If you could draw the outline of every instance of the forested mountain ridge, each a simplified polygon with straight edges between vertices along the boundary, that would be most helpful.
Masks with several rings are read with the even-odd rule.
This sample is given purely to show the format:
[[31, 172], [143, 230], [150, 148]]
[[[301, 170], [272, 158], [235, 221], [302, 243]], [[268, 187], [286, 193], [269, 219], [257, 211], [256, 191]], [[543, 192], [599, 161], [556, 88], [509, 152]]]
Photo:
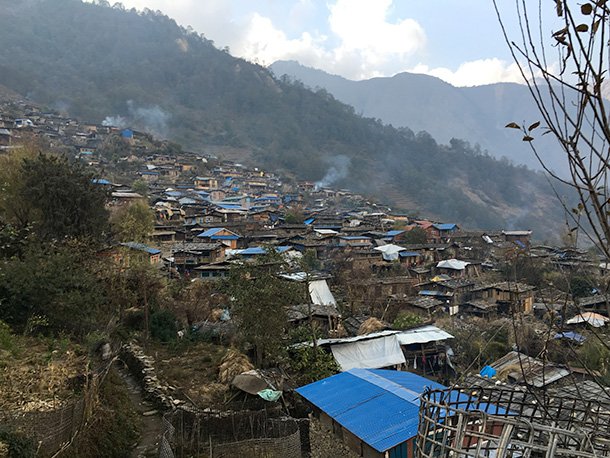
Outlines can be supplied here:
[[[505, 125], [513, 121], [531, 124], [540, 118], [536, 107], [526, 86], [513, 83], [500, 83], [469, 87], [455, 87], [433, 76], [404, 72], [391, 77], [379, 77], [366, 80], [354, 81], [301, 65], [294, 61], [277, 61], [269, 67], [279, 77], [286, 75], [312, 88], [323, 88], [339, 100], [355, 107], [356, 111], [368, 117], [377, 118], [396, 127], [406, 126], [416, 132], [422, 130], [429, 132], [438, 142], [447, 143], [453, 137], [467, 139], [473, 144], [478, 144], [496, 158], [506, 157], [517, 164], [523, 164], [534, 169], [541, 169], [538, 159], [513, 131], [505, 129]], [[557, 171], [566, 172], [567, 163], [563, 163], [561, 151], [553, 138], [550, 136], [536, 140], [541, 154], [546, 164]]]
[[290, 171], [299, 179], [320, 180], [330, 171], [334, 174], [334, 185], [352, 189], [422, 215], [461, 223], [467, 227], [490, 228], [524, 227], [549, 233], [561, 220], [561, 212], [541, 174], [497, 160], [457, 139], [441, 146], [426, 132], [415, 133], [407, 128], [397, 129], [357, 115], [352, 107], [339, 102], [325, 90], [310, 91], [301, 83], [276, 78], [265, 68], [233, 57], [225, 50], [218, 50], [212, 42], [160, 14], [85, 3], [75, 0], [28, 0], [18, 3], [0, 0], [0, 84], [33, 100], [65, 111], [84, 120], [98, 123], [109, 117], [141, 129], [147, 129], [197, 150], [210, 145], [238, 147], [251, 150], [255, 159], [265, 165]]

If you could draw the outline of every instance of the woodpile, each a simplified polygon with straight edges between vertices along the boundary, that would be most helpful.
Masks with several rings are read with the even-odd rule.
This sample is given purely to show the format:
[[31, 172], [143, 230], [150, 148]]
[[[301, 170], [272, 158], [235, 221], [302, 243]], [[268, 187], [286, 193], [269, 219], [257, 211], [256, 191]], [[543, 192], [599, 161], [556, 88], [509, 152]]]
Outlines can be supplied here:
[[230, 384], [235, 376], [247, 371], [254, 369], [254, 367], [249, 360], [247, 356], [240, 352], [236, 349], [230, 348], [222, 359], [219, 368], [219, 374], [218, 378], [219, 382], [227, 385]]

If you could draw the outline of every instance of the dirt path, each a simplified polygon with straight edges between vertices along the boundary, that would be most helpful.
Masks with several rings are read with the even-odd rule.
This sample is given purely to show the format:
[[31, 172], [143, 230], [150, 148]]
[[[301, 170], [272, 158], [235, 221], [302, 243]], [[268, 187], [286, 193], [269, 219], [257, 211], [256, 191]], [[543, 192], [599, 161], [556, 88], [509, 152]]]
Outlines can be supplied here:
[[132, 451], [131, 458], [155, 457], [158, 456], [158, 445], [162, 430], [162, 418], [160, 413], [156, 411], [153, 405], [148, 401], [144, 399], [141, 387], [137, 381], [124, 365], [120, 361], [117, 365], [117, 371], [125, 383], [128, 389], [130, 398], [136, 411], [141, 415], [140, 436], [138, 443]]

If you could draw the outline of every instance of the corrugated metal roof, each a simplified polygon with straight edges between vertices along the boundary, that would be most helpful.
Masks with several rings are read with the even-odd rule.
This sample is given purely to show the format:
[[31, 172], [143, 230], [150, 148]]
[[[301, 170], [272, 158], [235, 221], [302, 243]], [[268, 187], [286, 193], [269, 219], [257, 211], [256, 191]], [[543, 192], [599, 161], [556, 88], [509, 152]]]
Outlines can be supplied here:
[[149, 254], [153, 255], [161, 253], [161, 251], [155, 248], [150, 247], [142, 243], [134, 242], [128, 242], [124, 243], [121, 243], [121, 245], [129, 248], [141, 251], [143, 251]]
[[439, 341], [453, 338], [454, 336], [433, 325], [430, 325], [405, 331], [397, 335], [400, 345], [408, 345], [416, 343], [425, 343], [435, 341]]
[[442, 224], [433, 224], [434, 227], [439, 230], [442, 231], [454, 230], [457, 229], [457, 225], [452, 223], [444, 223]]
[[322, 410], [345, 428], [379, 452], [384, 452], [408, 440], [417, 434], [419, 418], [419, 396], [426, 388], [441, 389], [446, 387], [413, 373], [385, 370], [353, 369], [297, 389], [298, 393]]

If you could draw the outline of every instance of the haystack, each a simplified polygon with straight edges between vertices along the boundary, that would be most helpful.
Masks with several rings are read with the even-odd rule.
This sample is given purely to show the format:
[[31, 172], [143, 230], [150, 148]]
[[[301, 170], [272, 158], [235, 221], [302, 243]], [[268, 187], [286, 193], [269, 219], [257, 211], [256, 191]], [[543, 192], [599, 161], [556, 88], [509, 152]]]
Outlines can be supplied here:
[[235, 376], [247, 371], [254, 369], [254, 367], [250, 362], [246, 355], [233, 348], [230, 348], [222, 359], [219, 368], [219, 376], [218, 378], [221, 383], [230, 384]]
[[370, 317], [359, 326], [358, 335], [364, 335], [369, 334], [373, 332], [381, 331], [389, 327], [385, 323], [378, 319], [374, 317]]

